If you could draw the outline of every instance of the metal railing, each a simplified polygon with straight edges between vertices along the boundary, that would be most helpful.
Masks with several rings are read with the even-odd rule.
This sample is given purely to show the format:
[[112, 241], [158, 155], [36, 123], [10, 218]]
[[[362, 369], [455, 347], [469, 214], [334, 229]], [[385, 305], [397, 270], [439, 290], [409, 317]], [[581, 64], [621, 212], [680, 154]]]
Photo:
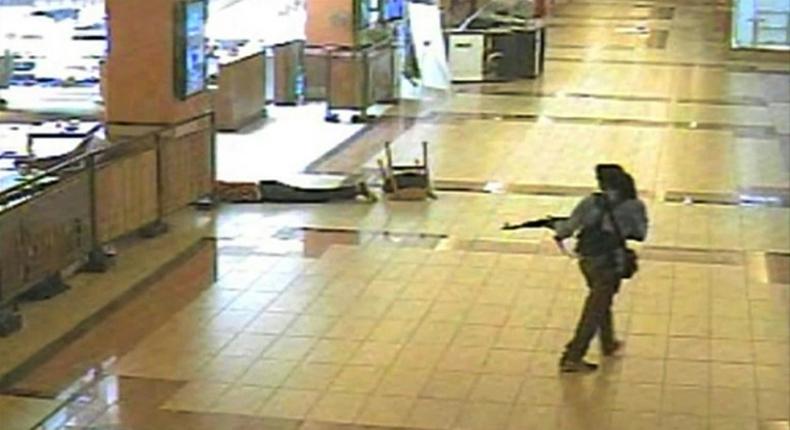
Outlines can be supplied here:
[[20, 183], [0, 192], [0, 311], [14, 305], [19, 296], [52, 276], [86, 262], [85, 268], [94, 271], [106, 270], [105, 245], [120, 237], [137, 231], [152, 236], [162, 231], [165, 215], [213, 192], [214, 164], [214, 113], [208, 113], [172, 126], [164, 126], [101, 148], [88, 145], [85, 151], [24, 179]]

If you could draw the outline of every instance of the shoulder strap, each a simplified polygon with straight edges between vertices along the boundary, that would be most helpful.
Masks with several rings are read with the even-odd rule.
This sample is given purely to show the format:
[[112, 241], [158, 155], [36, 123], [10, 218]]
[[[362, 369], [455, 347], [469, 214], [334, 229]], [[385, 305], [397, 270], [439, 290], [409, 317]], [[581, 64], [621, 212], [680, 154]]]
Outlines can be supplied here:
[[615, 232], [618, 237], [620, 243], [625, 246], [626, 242], [615, 216], [614, 215], [608, 198], [604, 195], [602, 200], [603, 200], [604, 211], [606, 215], [608, 215], [612, 223]]

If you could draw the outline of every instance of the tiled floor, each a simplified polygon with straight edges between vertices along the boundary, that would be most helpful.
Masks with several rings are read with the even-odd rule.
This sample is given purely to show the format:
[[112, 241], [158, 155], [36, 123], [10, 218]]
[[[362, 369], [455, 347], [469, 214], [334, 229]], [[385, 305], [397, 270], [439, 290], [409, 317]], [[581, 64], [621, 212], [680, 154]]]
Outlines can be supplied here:
[[[790, 210], [783, 199], [790, 191], [790, 150], [786, 114], [790, 99], [788, 65], [727, 59], [723, 48], [722, 5], [707, 1], [636, 2], [619, 0], [574, 2], [559, 7], [551, 37], [547, 75], [539, 81], [465, 87], [447, 98], [397, 110], [350, 146], [312, 166], [317, 171], [352, 171], [372, 166], [376, 137], [394, 137], [399, 158], [411, 160], [421, 139], [431, 141], [434, 177], [442, 184], [473, 184], [472, 191], [443, 192], [432, 202], [354, 202], [320, 205], [239, 205], [219, 207], [209, 220], [197, 225], [188, 216], [170, 221], [187, 232], [214, 237], [176, 270], [129, 299], [125, 305], [15, 383], [7, 394], [52, 398], [80, 374], [94, 367], [80, 390], [52, 420], [49, 428], [161, 430], [244, 429], [286, 430], [419, 429], [486, 430], [787, 430], [790, 426], [790, 286], [787, 281], [790, 246]], [[565, 213], [593, 182], [592, 166], [599, 161], [618, 161], [634, 172], [650, 209], [651, 227], [639, 275], [622, 288], [615, 306], [616, 330], [628, 345], [622, 358], [602, 359], [593, 347], [590, 358], [603, 364], [597, 373], [580, 376], [559, 375], [556, 361], [574, 326], [586, 290], [574, 261], [556, 252], [546, 231], [500, 232], [501, 222]], [[640, 24], [669, 32], [664, 46], [619, 29]], [[754, 193], [769, 205], [741, 205], [745, 192]], [[503, 194], [473, 191], [491, 182], [501, 182]], [[172, 256], [184, 251], [183, 241], [172, 241]], [[107, 279], [100, 277], [85, 286], [99, 288]], [[156, 252], [169, 249], [165, 236]], [[120, 271], [135, 274], [135, 263]]]

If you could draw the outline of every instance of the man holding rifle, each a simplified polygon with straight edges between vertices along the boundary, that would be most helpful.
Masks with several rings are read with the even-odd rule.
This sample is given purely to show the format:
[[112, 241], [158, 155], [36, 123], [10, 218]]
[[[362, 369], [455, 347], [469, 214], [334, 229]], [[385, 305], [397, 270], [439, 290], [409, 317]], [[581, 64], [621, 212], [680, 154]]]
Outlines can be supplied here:
[[576, 253], [579, 257], [579, 264], [588, 286], [589, 290], [574, 336], [568, 344], [560, 360], [560, 371], [565, 372], [587, 372], [596, 370], [598, 366], [583, 359], [593, 338], [598, 333], [604, 357], [613, 355], [623, 347], [623, 343], [615, 338], [611, 308], [614, 296], [618, 292], [622, 279], [629, 278], [637, 271], [636, 254], [627, 247], [626, 240], [644, 241], [647, 233], [648, 222], [645, 204], [638, 198], [633, 178], [618, 165], [597, 165], [596, 172], [600, 192], [594, 193], [581, 200], [568, 218], [551, 217], [514, 226], [506, 225], [502, 228], [508, 230], [533, 227], [547, 227], [555, 230], [555, 240], [564, 250], [563, 241], [573, 236], [577, 238]]

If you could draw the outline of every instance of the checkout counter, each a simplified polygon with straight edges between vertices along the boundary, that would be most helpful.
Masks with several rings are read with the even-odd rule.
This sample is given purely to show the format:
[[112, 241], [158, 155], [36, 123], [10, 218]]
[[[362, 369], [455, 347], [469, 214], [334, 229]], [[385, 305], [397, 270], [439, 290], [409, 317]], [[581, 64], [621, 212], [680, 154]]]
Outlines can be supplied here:
[[487, 4], [471, 16], [457, 28], [448, 33], [448, 60], [453, 82], [505, 81], [519, 79], [539, 77], [543, 72], [545, 60], [546, 28], [543, 20], [534, 17], [535, 13], [531, 1], [496, 0]]

